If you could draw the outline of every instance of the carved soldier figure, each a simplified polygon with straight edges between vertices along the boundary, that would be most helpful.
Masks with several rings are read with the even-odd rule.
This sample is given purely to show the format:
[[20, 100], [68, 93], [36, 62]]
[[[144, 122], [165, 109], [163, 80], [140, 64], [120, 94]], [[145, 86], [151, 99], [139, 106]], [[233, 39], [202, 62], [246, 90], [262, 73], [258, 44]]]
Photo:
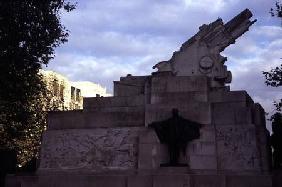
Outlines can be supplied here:
[[189, 142], [194, 139], [196, 139], [200, 137], [200, 130], [199, 130], [202, 125], [198, 123], [182, 118], [178, 113], [178, 109], [172, 109], [172, 117], [166, 120], [149, 124], [149, 127], [153, 128], [155, 131], [159, 139], [162, 144], [166, 144], [168, 147], [169, 155], [170, 159], [168, 164], [162, 164], [162, 166], [182, 166], [186, 164], [180, 164], [178, 161], [180, 153], [181, 150], [184, 155], [185, 155], [186, 147], [188, 143]]

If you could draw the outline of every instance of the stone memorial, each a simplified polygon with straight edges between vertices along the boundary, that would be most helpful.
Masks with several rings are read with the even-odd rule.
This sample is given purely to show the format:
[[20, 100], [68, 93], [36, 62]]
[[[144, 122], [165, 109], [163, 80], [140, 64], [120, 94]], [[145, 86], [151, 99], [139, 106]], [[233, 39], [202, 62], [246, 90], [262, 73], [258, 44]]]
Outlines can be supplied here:
[[[154, 67], [158, 70], [147, 76], [133, 76], [129, 74], [118, 81], [114, 81], [114, 97], [106, 97], [84, 98], [82, 111], [51, 112], [48, 117], [48, 130], [43, 134], [40, 158], [40, 165], [35, 176], [15, 177], [7, 185], [14, 186], [29, 186], [68, 187], [72, 186], [113, 187], [245, 187], [253, 186], [258, 187], [270, 187], [272, 183], [270, 172], [270, 148], [268, 143], [269, 135], [265, 125], [264, 109], [258, 104], [254, 102], [246, 91], [231, 91], [228, 85], [232, 79], [231, 73], [224, 64], [227, 59], [219, 54], [227, 47], [248, 30], [255, 21], [251, 21], [252, 13], [247, 9], [225, 24], [219, 19], [207, 25], [203, 25], [199, 28], [199, 32], [183, 44], [179, 51], [174, 52], [170, 60], [157, 63]], [[186, 154], [171, 154], [171, 150], [180, 148], [163, 143], [154, 124], [174, 118], [171, 110], [177, 110], [181, 119], [168, 124], [182, 124], [181, 128], [172, 126], [162, 129], [163, 134], [168, 133], [174, 138], [172, 145], [179, 145], [177, 136], [183, 136], [188, 140], [185, 145], [181, 144], [181, 151]], [[202, 125], [196, 128], [188, 127], [191, 122]], [[173, 160], [181, 163], [163, 166]], [[171, 135], [173, 130], [179, 131]]]

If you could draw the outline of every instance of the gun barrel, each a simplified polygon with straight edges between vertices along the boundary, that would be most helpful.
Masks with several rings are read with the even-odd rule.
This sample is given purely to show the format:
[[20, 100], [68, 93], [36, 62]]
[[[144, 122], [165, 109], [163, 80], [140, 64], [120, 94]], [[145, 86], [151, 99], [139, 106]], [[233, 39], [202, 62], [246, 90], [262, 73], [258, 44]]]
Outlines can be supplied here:
[[225, 24], [225, 28], [229, 31], [232, 32], [232, 31], [237, 29], [241, 24], [247, 20], [249, 21], [249, 19], [253, 16], [250, 10], [248, 9], [246, 9], [240, 13], [228, 22]]

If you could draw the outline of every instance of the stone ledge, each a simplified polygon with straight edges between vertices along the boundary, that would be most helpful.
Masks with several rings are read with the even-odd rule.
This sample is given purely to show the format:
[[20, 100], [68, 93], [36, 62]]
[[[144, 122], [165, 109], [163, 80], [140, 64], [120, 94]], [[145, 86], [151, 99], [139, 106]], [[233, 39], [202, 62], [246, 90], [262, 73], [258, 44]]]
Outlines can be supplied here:
[[91, 128], [108, 127], [115, 127], [144, 126], [144, 122], [145, 114], [143, 107], [138, 107], [133, 110], [129, 110], [132, 108], [108, 108], [109, 111], [97, 111], [89, 112], [75, 111], [53, 112], [48, 115], [48, 130], [71, 129]]
[[193, 91], [189, 92], [162, 92], [152, 93], [151, 96], [151, 104], [168, 104], [166, 105], [175, 104], [180, 104], [184, 102], [185, 101], [186, 103], [199, 102], [208, 102], [208, 93], [205, 91]]
[[87, 186], [96, 187], [208, 187], [271, 187], [279, 187], [281, 183], [278, 183], [278, 177], [272, 179], [272, 175], [233, 175], [205, 174], [201, 175], [193, 174], [174, 174], [171, 173], [167, 174], [156, 174], [142, 175], [138, 174], [116, 175], [90, 175], [68, 174], [55, 175], [35, 176], [14, 176], [10, 175], [6, 177], [6, 187], [76, 187], [83, 187]]
[[144, 104], [145, 100], [144, 95], [139, 95], [135, 96], [131, 96], [125, 97], [127, 96], [121, 97], [123, 96], [117, 97], [119, 96], [111, 97], [94, 97], [84, 98], [83, 103], [84, 112], [85, 111], [89, 111], [96, 110], [97, 108], [116, 107], [125, 107], [140, 106], [144, 106]]
[[200, 91], [208, 91], [209, 89], [209, 83], [210, 79], [208, 77], [204, 76], [164, 76], [160, 77], [156, 76], [153, 76], [151, 82], [152, 87], [151, 88], [151, 92], [153, 93], [166, 92], [181, 92]]
[[224, 102], [231, 103], [242, 103], [242, 106], [249, 106], [254, 103], [252, 99], [248, 94], [246, 91], [213, 91], [209, 92], [209, 101], [213, 103], [220, 103]]

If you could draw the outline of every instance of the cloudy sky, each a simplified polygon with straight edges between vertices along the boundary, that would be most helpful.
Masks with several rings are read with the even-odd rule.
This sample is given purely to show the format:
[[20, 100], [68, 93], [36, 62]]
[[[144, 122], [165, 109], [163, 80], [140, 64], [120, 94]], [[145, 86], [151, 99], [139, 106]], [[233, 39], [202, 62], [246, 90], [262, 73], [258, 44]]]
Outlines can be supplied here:
[[102, 0], [79, 0], [75, 11], [62, 15], [62, 22], [70, 31], [69, 42], [56, 49], [56, 58], [48, 65], [47, 69], [56, 71], [64, 75], [73, 81], [90, 81], [98, 83], [106, 87], [108, 91], [112, 92], [112, 80], [119, 80], [119, 77], [127, 74], [138, 75], [151, 75], [153, 65], [160, 61], [169, 59], [174, 51], [178, 50], [181, 45], [198, 31], [199, 26], [205, 23], [209, 23], [220, 17], [226, 22], [246, 8], [250, 9], [258, 20], [247, 33], [237, 40], [235, 45], [231, 45], [222, 53], [229, 58], [226, 64], [233, 75], [233, 81], [230, 86], [232, 90], [247, 90], [256, 102], [260, 102], [268, 112], [273, 111], [272, 104], [274, 99], [282, 98], [282, 88], [265, 87], [262, 72], [282, 63], [282, 29], [280, 20], [270, 16], [269, 11], [274, 5], [275, 0]]

